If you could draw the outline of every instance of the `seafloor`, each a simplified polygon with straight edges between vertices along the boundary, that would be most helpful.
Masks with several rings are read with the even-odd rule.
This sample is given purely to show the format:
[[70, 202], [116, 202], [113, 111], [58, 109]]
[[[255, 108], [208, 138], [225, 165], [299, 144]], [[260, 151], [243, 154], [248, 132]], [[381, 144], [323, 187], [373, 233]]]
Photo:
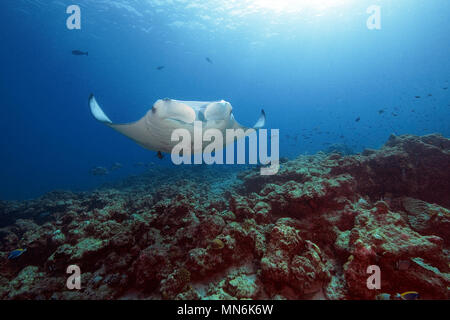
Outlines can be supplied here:
[[[449, 299], [450, 276], [449, 255], [450, 231], [450, 140], [439, 135], [417, 136], [392, 136], [380, 150], [366, 150], [361, 154], [348, 156], [321, 153], [283, 162], [279, 173], [274, 176], [261, 176], [256, 168], [241, 171], [225, 168], [194, 167], [154, 168], [143, 174], [89, 193], [53, 192], [35, 200], [20, 202], [0, 202], [0, 299], [314, 299], [366, 299], [387, 298], [406, 291], [417, 291], [422, 299]], [[74, 264], [81, 268], [81, 290], [68, 290], [66, 268]], [[381, 269], [381, 289], [367, 289], [367, 268], [375, 264]], [[16, 259], [8, 259], [9, 253], [18, 248], [27, 248], [26, 252]]]

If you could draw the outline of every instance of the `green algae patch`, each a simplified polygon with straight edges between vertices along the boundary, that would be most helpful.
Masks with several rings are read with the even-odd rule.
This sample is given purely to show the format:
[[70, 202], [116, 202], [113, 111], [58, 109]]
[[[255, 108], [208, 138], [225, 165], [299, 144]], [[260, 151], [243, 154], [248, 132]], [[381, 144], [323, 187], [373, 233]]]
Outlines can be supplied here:
[[11, 299], [20, 298], [24, 298], [28, 292], [32, 292], [37, 285], [44, 277], [44, 273], [40, 272], [38, 266], [27, 266], [18, 274], [16, 278], [11, 281], [9, 285], [9, 291], [8, 298]]
[[75, 260], [79, 260], [84, 258], [88, 255], [94, 254], [100, 251], [106, 247], [108, 243], [108, 241], [107, 240], [103, 240], [91, 238], [86, 238], [81, 241], [73, 247], [73, 249], [71, 259]]

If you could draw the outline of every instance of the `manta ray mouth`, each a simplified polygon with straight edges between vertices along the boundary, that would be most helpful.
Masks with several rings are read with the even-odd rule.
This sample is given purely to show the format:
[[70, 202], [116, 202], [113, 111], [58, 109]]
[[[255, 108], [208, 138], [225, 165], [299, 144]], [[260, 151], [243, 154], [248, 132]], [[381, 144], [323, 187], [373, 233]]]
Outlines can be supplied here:
[[193, 126], [195, 124], [192, 122], [186, 122], [182, 120], [174, 118], [165, 118], [164, 121], [169, 121], [173, 122], [177, 124], [185, 125], [189, 125]]
[[[169, 121], [178, 124], [188, 126], [186, 125], [194, 126], [194, 122], [186, 122], [182, 120], [174, 118], [166, 118], [162, 120], [165, 121]], [[200, 122], [204, 124], [208, 123], [212, 123], [216, 124], [221, 123], [224, 121], [226, 121], [226, 119], [209, 120], [210, 121], [208, 121], [204, 119], [195, 119], [196, 122]]]

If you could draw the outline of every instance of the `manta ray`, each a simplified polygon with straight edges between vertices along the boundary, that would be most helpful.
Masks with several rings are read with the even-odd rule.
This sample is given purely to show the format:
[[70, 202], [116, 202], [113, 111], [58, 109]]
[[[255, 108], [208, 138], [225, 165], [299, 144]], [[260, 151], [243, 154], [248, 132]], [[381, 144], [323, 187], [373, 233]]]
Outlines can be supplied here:
[[[232, 107], [230, 103], [225, 100], [204, 102], [205, 101], [184, 101], [169, 99], [161, 99], [156, 101], [151, 109], [139, 120], [135, 122], [122, 124], [114, 124], [103, 111], [97, 102], [93, 94], [89, 99], [89, 104], [91, 112], [95, 119], [117, 131], [131, 139], [141, 146], [152, 151], [170, 153], [174, 146], [180, 143], [176, 141], [172, 141], [172, 133], [177, 129], [186, 129], [194, 137], [194, 124], [201, 124], [202, 130], [215, 129], [219, 130], [222, 134], [224, 147], [238, 139], [242, 138], [251, 134], [265, 125], [266, 117], [264, 110], [262, 110], [260, 116], [255, 125], [251, 128], [243, 126], [236, 121], [232, 113]], [[235, 135], [231, 135], [226, 134], [226, 129], [235, 129]], [[202, 152], [203, 148], [199, 149], [194, 149], [193, 153], [197, 153]]]

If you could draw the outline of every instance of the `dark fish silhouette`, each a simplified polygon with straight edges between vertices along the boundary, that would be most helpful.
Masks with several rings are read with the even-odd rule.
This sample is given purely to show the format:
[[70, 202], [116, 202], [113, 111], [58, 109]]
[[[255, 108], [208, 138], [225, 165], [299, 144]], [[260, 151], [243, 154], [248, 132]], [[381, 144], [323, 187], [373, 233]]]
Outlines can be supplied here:
[[206, 57], [205, 60], [211, 64], [213, 64], [212, 60], [208, 57]]
[[377, 112], [380, 114], [380, 115], [384, 113], [385, 111], [382, 109]]
[[164, 66], [158, 66], [156, 69], [159, 71], [164, 69], [166, 67]]
[[111, 171], [114, 171], [122, 168], [124, 166], [120, 163], [117, 162], [115, 163], [111, 166]]
[[164, 159], [164, 156], [159, 150], [156, 156], [161, 160]]
[[420, 99], [422, 97], [420, 96], [415, 96], [416, 99]]
[[135, 167], [145, 167], [146, 164], [142, 162], [138, 162], [132, 165]]
[[73, 49], [72, 54], [76, 56], [82, 56], [84, 55], [88, 56], [88, 52], [84, 52], [79, 50], [74, 50]]
[[360, 117], [359, 117], [355, 119], [355, 122], [359, 122], [360, 121]]
[[92, 168], [91, 171], [90, 171], [93, 176], [105, 176], [109, 174], [109, 170], [104, 167], [94, 167], [96, 168]]

